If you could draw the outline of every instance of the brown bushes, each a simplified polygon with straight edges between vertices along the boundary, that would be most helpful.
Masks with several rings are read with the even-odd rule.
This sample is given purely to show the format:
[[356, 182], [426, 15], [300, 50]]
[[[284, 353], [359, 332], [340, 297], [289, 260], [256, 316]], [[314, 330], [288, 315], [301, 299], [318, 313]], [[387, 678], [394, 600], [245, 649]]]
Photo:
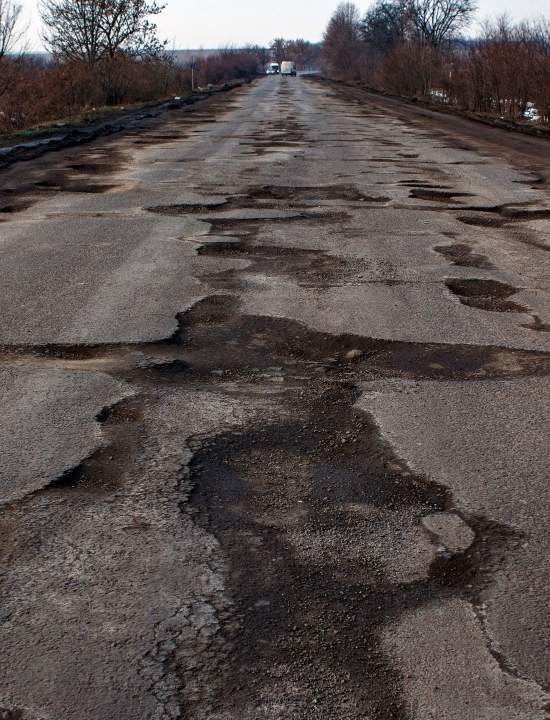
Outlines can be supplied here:
[[[323, 50], [323, 66], [325, 73], [337, 79], [360, 80], [373, 88], [409, 97], [423, 97], [471, 111], [517, 121], [550, 123], [550, 22], [543, 20], [533, 23], [512, 24], [504, 18], [486, 26], [481, 36], [474, 41], [458, 40], [455, 35], [470, 16], [474, 5], [466, 0], [456, 0], [455, 12], [462, 12], [448, 27], [447, 34], [433, 33], [425, 25], [426, 12], [419, 16], [419, 8], [428, 7], [437, 0], [379, 0], [361, 21], [354, 6], [344, 3], [339, 6], [327, 29]], [[445, 7], [453, 7], [450, 1]]]
[[[172, 96], [184, 96], [191, 92], [191, 68], [177, 63], [168, 55], [153, 57], [137, 57], [121, 54], [114, 58], [106, 58], [92, 67], [84, 61], [43, 60], [27, 56], [4, 58], [2, 69], [4, 91], [0, 96], [0, 133], [11, 133], [42, 123], [78, 115], [105, 106], [154, 101]], [[196, 68], [196, 84], [205, 86], [254, 76], [258, 71], [258, 56], [252, 52], [224, 51], [198, 61]]]
[[482, 38], [468, 46], [460, 52], [455, 52], [451, 60], [452, 71], [446, 83], [446, 91], [451, 102], [463, 108], [473, 111], [492, 114], [512, 120], [523, 120], [534, 104], [537, 108], [543, 122], [550, 122], [550, 26], [543, 21], [529, 24], [512, 25], [504, 18], [486, 27]]
[[[0, 0], [0, 133], [10, 133], [44, 122], [65, 118], [104, 106], [154, 101], [175, 95], [182, 96], [192, 92], [192, 68], [176, 63], [176, 55], [165, 52], [165, 43], [158, 39], [155, 18], [166, 7], [155, 0], [44, 0], [39, 5], [46, 44], [51, 52], [50, 58], [12, 54], [23, 34], [20, 21], [21, 5], [17, 0]], [[247, 78], [255, 75], [261, 67], [266, 49], [251, 48], [243, 51], [226, 50], [199, 60], [194, 69], [197, 85], [219, 84], [229, 80]]]
[[225, 49], [216, 54], [208, 56], [199, 60], [196, 69], [197, 77], [199, 85], [218, 84], [235, 79], [245, 79], [255, 76], [261, 69], [261, 59], [256, 50], [243, 50]]

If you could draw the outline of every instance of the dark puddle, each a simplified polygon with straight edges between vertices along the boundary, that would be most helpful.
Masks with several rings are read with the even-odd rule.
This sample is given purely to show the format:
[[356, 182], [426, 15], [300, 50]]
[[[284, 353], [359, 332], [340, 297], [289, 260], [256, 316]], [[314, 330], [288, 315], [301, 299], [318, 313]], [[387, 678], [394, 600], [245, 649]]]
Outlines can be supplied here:
[[521, 313], [528, 313], [529, 309], [507, 299], [519, 291], [516, 287], [494, 280], [470, 279], [447, 279], [446, 284], [447, 288], [454, 294], [458, 296], [462, 304], [479, 309], [496, 312]]

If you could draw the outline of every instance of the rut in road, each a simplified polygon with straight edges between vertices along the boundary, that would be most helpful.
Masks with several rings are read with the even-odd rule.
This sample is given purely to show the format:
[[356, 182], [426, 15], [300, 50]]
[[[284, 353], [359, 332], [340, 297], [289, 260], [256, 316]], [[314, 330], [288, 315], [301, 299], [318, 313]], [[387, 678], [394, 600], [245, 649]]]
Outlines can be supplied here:
[[[139, 395], [100, 413], [109, 444], [40, 493], [64, 493], [68, 501], [79, 497], [109, 494], [122, 487], [125, 469], [138, 449], [143, 405], [151, 393], [171, 385], [208, 388], [223, 393], [279, 390], [279, 415], [261, 425], [189, 440], [193, 455], [188, 481], [193, 489], [190, 506], [182, 499], [181, 509], [215, 534], [229, 561], [229, 589], [233, 604], [217, 636], [190, 657], [187, 644], [179, 646], [177, 637], [165, 668], [181, 679], [177, 694], [189, 718], [200, 718], [221, 709], [244, 718], [256, 718], [259, 698], [281, 697], [296, 717], [307, 718], [313, 704], [324, 717], [404, 719], [409, 716], [400, 694], [400, 679], [379, 640], [381, 631], [401, 613], [443, 597], [466, 597], [475, 607], [502, 553], [512, 553], [522, 539], [513, 531], [480, 517], [462, 517], [477, 537], [472, 546], [459, 553], [439, 552], [430, 560], [426, 577], [398, 583], [385, 575], [387, 560], [375, 548], [404, 540], [404, 531], [435, 512], [458, 513], [448, 492], [413, 474], [382, 439], [369, 415], [354, 407], [363, 381], [384, 377], [461, 380], [550, 374], [549, 355], [491, 348], [413, 344], [322, 334], [290, 320], [241, 315], [236, 296], [214, 294], [180, 315], [178, 331], [166, 341], [138, 346], [3, 348], [2, 362], [43, 363], [94, 370], [99, 359], [103, 369], [139, 388]], [[32, 497], [17, 503], [17, 512], [32, 512]]]

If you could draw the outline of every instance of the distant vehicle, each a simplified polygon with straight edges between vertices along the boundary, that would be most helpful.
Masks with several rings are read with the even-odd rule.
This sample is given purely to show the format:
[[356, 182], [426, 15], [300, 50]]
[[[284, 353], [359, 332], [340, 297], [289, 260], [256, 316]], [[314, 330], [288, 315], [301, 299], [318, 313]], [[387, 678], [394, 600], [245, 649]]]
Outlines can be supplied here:
[[280, 71], [281, 75], [297, 76], [296, 63], [291, 61], [285, 61], [281, 63]]
[[271, 63], [267, 66], [266, 73], [268, 75], [275, 75], [280, 74], [280, 67], [279, 63]]
[[540, 115], [538, 110], [533, 103], [529, 102], [525, 111], [523, 114], [524, 118], [532, 122], [536, 122], [540, 120]]

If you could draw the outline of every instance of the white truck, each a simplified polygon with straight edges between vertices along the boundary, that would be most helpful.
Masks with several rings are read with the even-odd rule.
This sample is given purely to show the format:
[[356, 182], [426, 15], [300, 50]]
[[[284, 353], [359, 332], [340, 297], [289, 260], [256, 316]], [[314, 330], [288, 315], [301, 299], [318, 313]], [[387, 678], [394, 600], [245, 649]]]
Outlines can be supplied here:
[[297, 74], [296, 63], [292, 61], [283, 61], [281, 65], [280, 71], [281, 75], [292, 76], [296, 76]]
[[266, 74], [269, 75], [275, 75], [280, 73], [280, 67], [278, 63], [274, 62], [268, 65], [266, 70]]

